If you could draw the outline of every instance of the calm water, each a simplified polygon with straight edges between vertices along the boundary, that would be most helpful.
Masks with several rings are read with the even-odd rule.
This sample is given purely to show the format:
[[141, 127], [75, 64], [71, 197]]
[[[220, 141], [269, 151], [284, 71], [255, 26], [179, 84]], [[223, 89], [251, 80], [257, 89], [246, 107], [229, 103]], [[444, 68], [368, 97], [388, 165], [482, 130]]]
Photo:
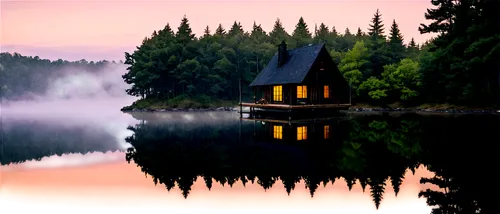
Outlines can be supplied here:
[[33, 116], [22, 114], [4, 117], [2, 123], [0, 195], [0, 209], [16, 213], [46, 212], [57, 213], [84, 213], [105, 211], [127, 213], [154, 211], [220, 213], [431, 213], [433, 209], [437, 213], [499, 213], [500, 171], [500, 121], [498, 116], [488, 115], [435, 116], [410, 114], [388, 115], [356, 115], [326, 119], [291, 121], [265, 120], [239, 120], [238, 113], [228, 112], [198, 113], [154, 113], [118, 114], [103, 116], [68, 114], [64, 116]]

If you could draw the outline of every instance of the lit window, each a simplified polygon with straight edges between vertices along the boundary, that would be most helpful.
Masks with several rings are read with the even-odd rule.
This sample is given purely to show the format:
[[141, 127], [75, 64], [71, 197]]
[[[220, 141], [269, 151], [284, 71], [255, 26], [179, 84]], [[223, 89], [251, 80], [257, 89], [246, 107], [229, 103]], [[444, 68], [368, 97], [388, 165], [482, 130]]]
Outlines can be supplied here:
[[300, 126], [302, 127], [297, 127], [297, 140], [306, 140], [307, 138], [307, 126]]
[[273, 100], [276, 101], [282, 101], [282, 86], [280, 85], [278, 86], [274, 86], [273, 89]]
[[329, 125], [325, 125], [324, 128], [324, 139], [326, 139], [330, 138], [330, 127]]
[[273, 126], [273, 135], [275, 139], [282, 139], [282, 126]]
[[324, 98], [330, 98], [329, 93], [329, 87], [330, 86], [326, 85], [324, 87]]
[[297, 98], [307, 98], [307, 86], [297, 86]]

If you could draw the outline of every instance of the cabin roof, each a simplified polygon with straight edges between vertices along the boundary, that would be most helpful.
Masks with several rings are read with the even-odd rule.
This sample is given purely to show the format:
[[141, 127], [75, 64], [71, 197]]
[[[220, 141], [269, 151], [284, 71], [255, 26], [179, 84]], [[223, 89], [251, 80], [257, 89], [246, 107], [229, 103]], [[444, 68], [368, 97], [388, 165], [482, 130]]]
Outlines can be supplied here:
[[324, 46], [324, 44], [319, 44], [315, 45], [305, 46], [299, 48], [288, 50], [288, 58], [285, 64], [279, 67], [278, 66], [278, 53], [275, 54], [267, 65], [250, 84], [251, 88], [253, 86], [273, 85], [280, 84], [301, 83], [304, 79], [308, 73], [311, 67], [314, 63], [320, 52]]

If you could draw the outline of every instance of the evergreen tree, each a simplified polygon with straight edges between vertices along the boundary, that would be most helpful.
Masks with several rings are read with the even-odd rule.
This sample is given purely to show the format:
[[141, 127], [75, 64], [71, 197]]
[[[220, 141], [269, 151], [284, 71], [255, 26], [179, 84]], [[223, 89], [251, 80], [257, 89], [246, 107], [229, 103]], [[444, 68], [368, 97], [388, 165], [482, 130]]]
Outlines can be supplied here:
[[331, 33], [333, 36], [338, 36], [338, 32], [336, 30], [335, 26], [332, 26]]
[[432, 5], [439, 7], [435, 9], [427, 9], [427, 13], [425, 15], [426, 20], [427, 19], [437, 20], [429, 25], [423, 24], [420, 25], [419, 30], [422, 33], [429, 33], [434, 32], [443, 34], [451, 31], [455, 12], [458, 1], [454, 0], [431, 0]]
[[295, 29], [292, 35], [293, 41], [294, 39], [295, 45], [296, 47], [300, 47], [308, 44], [311, 42], [312, 36], [308, 29], [308, 27], [303, 18], [301, 17], [300, 17], [298, 22], [295, 27]]
[[372, 23], [368, 25], [371, 27], [368, 29], [368, 33], [372, 39], [374, 41], [382, 39], [385, 39], [384, 32], [384, 24], [382, 24], [381, 14], [380, 13], [378, 9], [377, 10], [372, 19]]
[[344, 36], [352, 36], [352, 34], [349, 29], [350, 28], [346, 28], [345, 31]]
[[410, 41], [406, 50], [406, 55], [413, 60], [417, 60], [418, 58], [419, 52], [419, 48], [417, 44], [415, 42], [413, 36], [412, 39]]
[[186, 44], [194, 39], [195, 35], [192, 33], [192, 29], [190, 27], [189, 22], [186, 16], [183, 17], [183, 18], [176, 34], [176, 39], [182, 44]]
[[254, 20], [254, 22], [253, 27], [250, 36], [253, 40], [254, 39], [255, 42], [265, 42], [266, 40], [267, 35], [265, 31], [262, 28], [260, 24], [258, 26]]
[[209, 33], [211, 33], [208, 25], [207, 25], [204, 31], [204, 36], [202, 37], [208, 37], [212, 34]]
[[427, 63], [422, 70], [426, 98], [431, 98], [430, 102], [450, 102], [462, 104], [489, 105], [495, 104], [500, 107], [500, 78], [498, 73], [499, 65], [497, 61], [500, 56], [500, 22], [497, 16], [500, 2], [496, 1], [465, 1], [435, 0], [431, 3], [438, 8], [429, 9], [425, 15], [426, 19], [434, 20], [429, 25], [421, 24], [420, 33], [439, 33], [438, 37], [433, 41], [429, 50], [432, 54], [428, 59]]
[[270, 37], [273, 44], [276, 45], [280, 44], [283, 41], [288, 39], [289, 35], [285, 30], [283, 27], [281, 22], [279, 18], [276, 19], [278, 20], [276, 20], [272, 30], [270, 33]]
[[384, 33], [384, 24], [382, 24], [382, 20], [381, 15], [378, 8], [372, 19], [372, 23], [368, 26], [370, 26], [368, 34], [370, 38], [369, 48], [371, 53], [370, 59], [371, 65], [371, 69], [370, 73], [374, 76], [379, 77], [383, 71], [383, 66], [390, 61], [386, 55], [387, 53], [385, 48], [386, 44]]
[[391, 64], [399, 62], [402, 59], [406, 57], [406, 49], [403, 42], [403, 37], [400, 32], [399, 28], [395, 20], [393, 20], [392, 27], [391, 25], [389, 44], [388, 48], [389, 50], [389, 54], [391, 58]]
[[216, 30], [216, 33], [215, 34], [219, 36], [223, 36], [226, 35], [226, 32], [222, 25], [223, 24], [219, 24]]
[[327, 26], [323, 23], [321, 23], [318, 30], [317, 28], [315, 32], [314, 42], [317, 43], [326, 43], [328, 41], [330, 32]]
[[244, 32], [240, 23], [235, 21], [234, 22], [231, 28], [228, 33], [229, 36], [232, 37], [237, 35], [241, 35], [245, 33]]
[[356, 37], [359, 39], [363, 37], [364, 35], [364, 34], [359, 26], [356, 34]]

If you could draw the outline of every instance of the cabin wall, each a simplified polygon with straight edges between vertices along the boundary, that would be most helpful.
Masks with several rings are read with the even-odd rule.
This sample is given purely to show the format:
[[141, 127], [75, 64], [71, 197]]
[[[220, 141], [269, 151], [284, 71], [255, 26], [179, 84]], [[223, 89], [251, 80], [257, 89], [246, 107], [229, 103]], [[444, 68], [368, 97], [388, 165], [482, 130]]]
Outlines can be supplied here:
[[294, 87], [294, 86], [290, 85], [286, 84], [288, 85], [281, 85], [282, 87], [282, 101], [274, 101], [273, 98], [273, 89], [274, 85], [264, 86], [258, 87], [257, 90], [256, 96], [256, 100], [261, 100], [259, 99], [264, 98], [268, 103], [275, 104], [292, 104], [295, 95], [293, 91]]
[[[349, 87], [346, 80], [342, 75], [326, 50], [327, 49], [322, 49], [316, 61], [312, 66], [310, 71], [304, 80], [303, 84], [308, 86], [308, 102], [314, 104], [342, 104], [349, 103]], [[329, 89], [330, 97], [328, 98], [324, 98], [324, 85], [328, 85], [330, 90]], [[325, 70], [319, 70], [322, 66]], [[323, 65], [320, 63], [323, 62]]]

